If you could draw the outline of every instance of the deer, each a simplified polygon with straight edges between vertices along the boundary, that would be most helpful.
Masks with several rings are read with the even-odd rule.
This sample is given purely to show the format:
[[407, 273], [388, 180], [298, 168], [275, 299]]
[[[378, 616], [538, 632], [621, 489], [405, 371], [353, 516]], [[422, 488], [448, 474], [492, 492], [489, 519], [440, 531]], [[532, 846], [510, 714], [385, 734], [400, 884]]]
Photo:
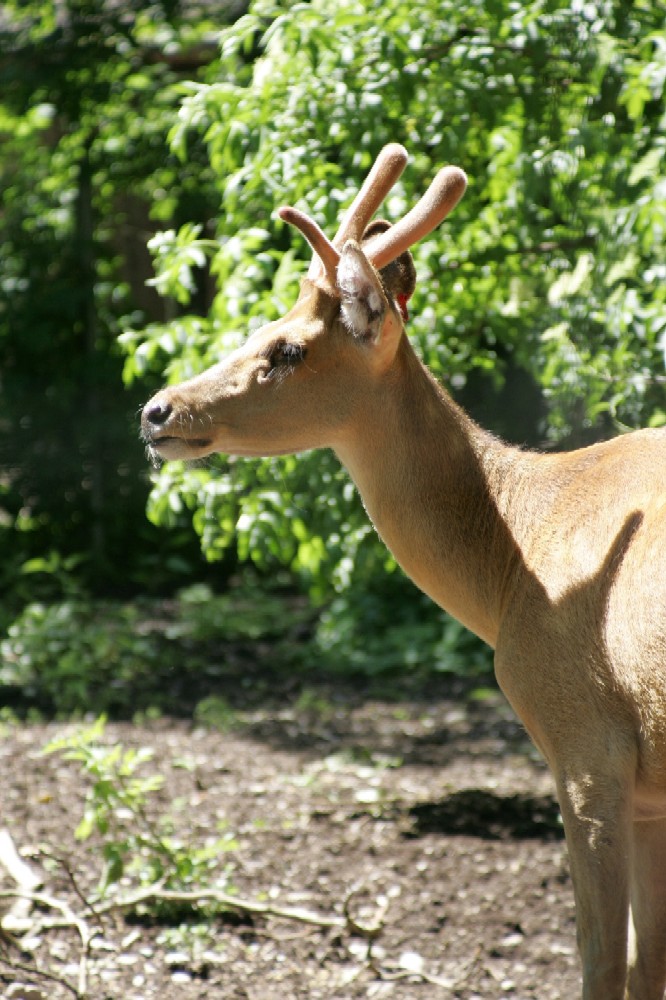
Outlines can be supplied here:
[[314, 255], [292, 310], [252, 333], [243, 345], [201, 374], [157, 392], [141, 412], [142, 435], [153, 460], [197, 459], [216, 453], [252, 458], [331, 448], [353, 480], [376, 531], [409, 577], [433, 600], [493, 648], [497, 682], [552, 772], [564, 827], [573, 889], [584, 1000], [663, 1000], [666, 981], [666, 429], [639, 429], [572, 451], [527, 450], [505, 442], [480, 427], [427, 370], [406, 335], [407, 303], [417, 283], [410, 247], [440, 225], [462, 196], [468, 180], [460, 167], [443, 166], [419, 202], [393, 225], [374, 216], [406, 166], [407, 150], [393, 142], [381, 151], [331, 241], [313, 218], [291, 206], [279, 208], [279, 217], [306, 237]]

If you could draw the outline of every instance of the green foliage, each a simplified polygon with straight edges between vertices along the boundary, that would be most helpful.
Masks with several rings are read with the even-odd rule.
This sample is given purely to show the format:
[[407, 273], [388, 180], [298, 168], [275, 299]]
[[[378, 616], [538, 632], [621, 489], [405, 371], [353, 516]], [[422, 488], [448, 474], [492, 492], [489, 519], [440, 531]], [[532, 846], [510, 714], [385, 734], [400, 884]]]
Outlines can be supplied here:
[[142, 599], [129, 602], [95, 599], [78, 592], [59, 602], [30, 602], [9, 627], [0, 645], [0, 690], [4, 700], [23, 710], [29, 707], [62, 717], [104, 713], [114, 717], [131, 718], [137, 713], [157, 711], [194, 715], [202, 724], [227, 727], [233, 723], [233, 710], [222, 695], [210, 691], [221, 684], [237, 685], [238, 662], [266, 658], [270, 670], [290, 670], [307, 662], [311, 651], [306, 637], [311, 633], [312, 610], [299, 598], [280, 589], [280, 580], [265, 583], [252, 576], [235, 580], [229, 592], [216, 596], [207, 585], [199, 584], [182, 589], [173, 600]]
[[[457, 392], [472, 375], [490, 393], [506, 371], [524, 369], [536, 380], [548, 406], [540, 427], [532, 427], [532, 413], [514, 400], [519, 439], [555, 444], [581, 443], [637, 423], [663, 423], [666, 287], [664, 266], [666, 117], [664, 110], [666, 13], [655, 3], [624, 0], [453, 3], [449, 0], [383, 0], [297, 3], [255, 0], [246, 15], [221, 34], [221, 57], [213, 80], [186, 85], [170, 144], [184, 166], [203, 140], [221, 205], [214, 252], [191, 225], [154, 242], [157, 286], [186, 302], [194, 266], [209, 260], [219, 288], [207, 320], [185, 334], [182, 320], [133, 333], [126, 342], [128, 380], [163, 369], [173, 383], [214, 362], [259, 325], [283, 313], [292, 303], [309, 254], [305, 242], [275, 218], [275, 207], [284, 202], [307, 208], [330, 233], [383, 143], [398, 139], [410, 149], [413, 161], [384, 208], [386, 216], [395, 220], [415, 201], [438, 166], [450, 160], [467, 170], [471, 187], [449, 221], [414, 250], [419, 278], [409, 331], [427, 364]], [[318, 598], [348, 593], [329, 642], [351, 651], [351, 617], [393, 564], [369, 528], [357, 497], [331, 455], [319, 454], [259, 462], [216, 461], [204, 469], [169, 465], [157, 477], [149, 507], [152, 520], [165, 525], [188, 511], [210, 560], [233, 552], [267, 570], [284, 564], [295, 570]]]
[[30, 603], [11, 625], [0, 647], [0, 683], [20, 693], [20, 700], [36, 705], [46, 711], [66, 716], [90, 711], [126, 714], [128, 710], [149, 707], [158, 690], [156, 680], [164, 678], [177, 662], [178, 650], [169, 646], [157, 631], [142, 627], [142, 610], [139, 605], [110, 602], [93, 602], [79, 596], [56, 604]]
[[221, 855], [236, 848], [236, 842], [227, 834], [198, 847], [174, 834], [173, 820], [168, 814], [154, 817], [156, 809], [155, 797], [165, 783], [163, 775], [146, 770], [155, 755], [149, 747], [129, 748], [110, 742], [106, 735], [104, 718], [99, 718], [94, 724], [54, 740], [45, 747], [44, 753], [57, 753], [65, 760], [78, 763], [87, 787], [84, 814], [76, 829], [76, 838], [84, 841], [94, 837], [105, 863], [98, 889], [100, 898], [118, 889], [121, 881], [126, 892], [128, 884], [140, 887], [159, 885], [163, 889], [188, 890], [198, 886], [210, 886], [219, 865]]
[[368, 676], [406, 676], [410, 674], [446, 673], [469, 677], [487, 674], [492, 670], [492, 652], [461, 625], [436, 608], [422, 595], [409, 594], [407, 586], [396, 587], [383, 594], [363, 591], [358, 587], [335, 598], [320, 616], [313, 645], [317, 651], [317, 662], [332, 671], [347, 674], [356, 673]]
[[239, 712], [251, 693], [255, 698], [270, 692], [271, 676], [299, 676], [306, 685], [315, 670], [318, 675], [354, 675], [384, 678], [440, 672], [474, 676], [491, 670], [490, 652], [453, 620], [437, 610], [407, 582], [396, 582], [372, 593], [353, 587], [321, 610], [279, 586], [280, 580], [269, 582], [251, 576], [237, 580], [228, 592], [216, 595], [207, 585], [190, 585], [169, 601], [146, 599], [132, 603], [87, 598], [79, 593], [54, 604], [31, 602], [11, 625], [0, 645], [0, 697], [22, 713], [35, 709], [62, 718], [104, 713], [120, 719], [158, 713], [184, 714], [206, 727], [229, 730], [240, 724]]
[[255, 643], [268, 640], [278, 650], [288, 631], [305, 627], [313, 613], [305, 603], [280, 587], [281, 580], [261, 581], [252, 573], [235, 580], [233, 587], [223, 594], [215, 594], [208, 585], [200, 584], [193, 585], [179, 592], [174, 617], [166, 630], [169, 640], [178, 640], [192, 644], [213, 642], [222, 639], [230, 642], [239, 641]]

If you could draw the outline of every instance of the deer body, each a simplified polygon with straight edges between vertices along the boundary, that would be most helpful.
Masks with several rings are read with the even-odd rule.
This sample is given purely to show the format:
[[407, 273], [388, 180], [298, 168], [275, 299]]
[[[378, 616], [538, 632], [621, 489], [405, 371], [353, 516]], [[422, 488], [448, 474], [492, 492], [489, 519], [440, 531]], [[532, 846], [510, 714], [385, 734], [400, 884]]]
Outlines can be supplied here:
[[143, 432], [151, 450], [164, 458], [197, 457], [215, 450], [249, 456], [332, 447], [356, 483], [375, 528], [409, 576], [435, 601], [494, 647], [498, 682], [553, 770], [565, 826], [575, 893], [585, 1000], [663, 1000], [666, 983], [666, 454], [666, 430], [640, 431], [568, 454], [544, 455], [512, 448], [476, 426], [419, 362], [404, 332], [399, 303], [409, 268], [390, 270], [434, 213], [439, 221], [464, 191], [464, 175], [447, 174], [435, 193], [397, 226], [360, 243], [364, 229], [398, 171], [399, 147], [390, 147], [361, 191], [332, 245], [308, 218], [286, 209], [282, 217], [299, 226], [317, 253], [296, 305], [287, 316], [255, 333], [242, 348], [203, 375], [157, 394], [143, 410]]

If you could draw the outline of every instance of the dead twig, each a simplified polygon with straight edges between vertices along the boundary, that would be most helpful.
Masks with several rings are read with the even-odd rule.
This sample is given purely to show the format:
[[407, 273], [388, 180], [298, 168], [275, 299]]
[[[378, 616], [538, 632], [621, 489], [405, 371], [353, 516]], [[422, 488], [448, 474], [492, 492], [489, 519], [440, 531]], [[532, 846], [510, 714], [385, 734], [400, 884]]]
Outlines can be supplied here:
[[29, 901], [32, 905], [59, 912], [62, 916], [57, 919], [42, 917], [35, 920], [31, 929], [31, 934], [36, 935], [45, 930], [71, 927], [77, 930], [81, 943], [79, 960], [78, 983], [75, 992], [77, 997], [81, 999], [87, 997], [88, 963], [91, 943], [97, 932], [92, 930], [85, 919], [74, 911], [68, 903], [42, 892], [29, 892], [18, 889], [0, 892], [0, 899], [7, 898], [16, 898]]
[[377, 923], [369, 925], [361, 924], [353, 918], [349, 911], [349, 903], [354, 893], [350, 894], [345, 901], [342, 916], [320, 914], [298, 907], [285, 907], [266, 902], [244, 898], [228, 894], [216, 889], [205, 889], [190, 891], [172, 890], [164, 889], [160, 884], [139, 890], [135, 893], [97, 906], [95, 911], [100, 915], [115, 911], [130, 910], [142, 905], [153, 902], [170, 902], [197, 905], [208, 903], [214, 903], [235, 911], [296, 922], [324, 929], [332, 929], [354, 934], [369, 939], [375, 938], [381, 933], [385, 911], [383, 907]]
[[58, 855], [41, 847], [40, 854], [56, 863], [64, 872], [73, 890], [81, 902], [96, 920], [101, 932], [103, 929], [102, 922], [96, 910], [94, 905], [81, 888], [71, 864], [68, 858]]
[[369, 941], [368, 955], [370, 955], [372, 943], [381, 933], [384, 927], [385, 918], [390, 904], [388, 900], [380, 907], [375, 924], [369, 925], [364, 925], [359, 922], [351, 915], [350, 908], [351, 901], [360, 890], [355, 888], [350, 891], [345, 899], [343, 906], [343, 911], [347, 930]]
[[[5, 829], [0, 829], [0, 865], [15, 883], [22, 893], [30, 893], [40, 888], [44, 882], [43, 876], [32, 869], [21, 857], [9, 831]], [[11, 934], [20, 932], [30, 925], [30, 904], [24, 895], [15, 895], [13, 906], [2, 917], [1, 924], [3, 932]]]
[[18, 962], [0, 955], [0, 963], [4, 965], [14, 973], [18, 972], [28, 977], [31, 981], [36, 982], [43, 980], [61, 985], [74, 995], [79, 1000], [83, 1000], [82, 996], [76, 987], [66, 979], [54, 973], [45, 971], [33, 964], [29, 964]]
[[426, 983], [449, 991], [449, 996], [457, 995], [460, 990], [469, 984], [470, 977], [479, 960], [483, 949], [479, 946], [474, 953], [458, 972], [454, 979], [435, 976], [422, 969], [394, 968], [388, 968], [373, 961], [369, 962], [369, 966], [378, 979], [390, 982], [408, 980], [419, 983]]

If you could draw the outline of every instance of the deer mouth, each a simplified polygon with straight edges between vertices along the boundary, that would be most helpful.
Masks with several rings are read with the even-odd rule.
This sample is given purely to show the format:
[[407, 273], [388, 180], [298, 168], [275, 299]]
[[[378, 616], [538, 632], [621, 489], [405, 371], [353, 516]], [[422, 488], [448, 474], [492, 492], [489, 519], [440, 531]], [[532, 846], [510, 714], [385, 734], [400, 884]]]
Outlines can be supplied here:
[[200, 457], [210, 451], [213, 441], [209, 438], [187, 438], [183, 436], [164, 434], [162, 435], [149, 435], [145, 437], [148, 450], [153, 457], [168, 460], [193, 458]]
[[195, 448], [201, 448], [209, 446], [212, 441], [208, 438], [187, 438], [183, 436], [169, 435], [162, 435], [157, 437], [153, 437], [149, 443], [157, 447], [167, 446], [177, 441], [179, 444]]

